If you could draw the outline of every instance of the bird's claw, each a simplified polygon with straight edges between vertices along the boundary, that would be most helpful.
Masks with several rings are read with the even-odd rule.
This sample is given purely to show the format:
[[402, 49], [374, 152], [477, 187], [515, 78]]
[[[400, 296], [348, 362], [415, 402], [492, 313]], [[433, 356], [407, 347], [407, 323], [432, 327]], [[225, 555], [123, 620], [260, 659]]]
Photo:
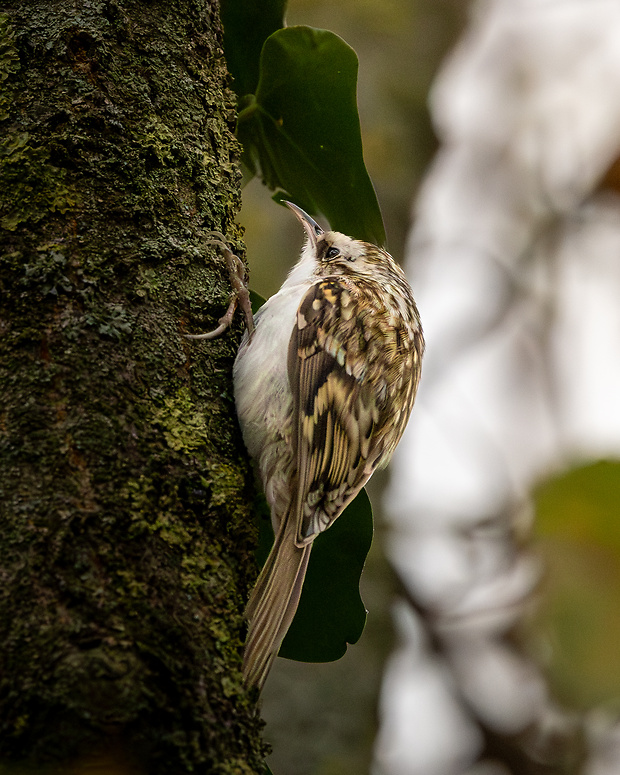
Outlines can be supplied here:
[[237, 306], [241, 308], [245, 317], [246, 327], [251, 337], [254, 330], [254, 324], [250, 298], [245, 277], [246, 273], [244, 264], [239, 257], [234, 254], [227, 244], [225, 236], [221, 232], [213, 231], [209, 233], [213, 238], [206, 240], [205, 245], [216, 245], [221, 251], [225, 258], [233, 292], [233, 296], [226, 312], [218, 321], [218, 327], [212, 331], [202, 334], [185, 334], [186, 339], [207, 340], [217, 338], [231, 325]]

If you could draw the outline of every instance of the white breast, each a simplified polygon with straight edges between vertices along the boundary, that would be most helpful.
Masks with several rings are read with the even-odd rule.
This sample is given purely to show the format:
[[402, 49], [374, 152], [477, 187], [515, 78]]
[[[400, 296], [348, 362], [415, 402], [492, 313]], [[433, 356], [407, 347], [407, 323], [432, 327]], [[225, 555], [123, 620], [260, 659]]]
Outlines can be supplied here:
[[258, 459], [266, 438], [278, 431], [291, 411], [292, 403], [287, 371], [288, 346], [295, 322], [297, 310], [305, 293], [316, 278], [314, 274], [316, 263], [311, 245], [306, 243], [299, 260], [278, 292], [267, 301], [255, 316], [255, 333], [249, 342], [247, 332], [236, 357], [233, 373], [236, 408], [245, 443], [251, 457]]
[[233, 370], [236, 409], [245, 444], [250, 455], [258, 464], [266, 497], [271, 509], [275, 530], [278, 521], [288, 507], [289, 493], [288, 475], [292, 467], [292, 444], [291, 439], [293, 403], [287, 368], [289, 342], [296, 322], [297, 311], [303, 297], [316, 278], [314, 271], [316, 264], [312, 252], [306, 246], [299, 261], [292, 270], [279, 292], [270, 298], [255, 316], [255, 331], [250, 341], [246, 335], [237, 354]]
[[258, 459], [268, 437], [282, 433], [284, 424], [293, 407], [287, 372], [288, 349], [298, 307], [307, 287], [296, 286], [281, 291], [267, 301], [255, 318], [256, 329], [251, 341], [244, 339], [235, 361], [233, 373], [236, 408], [245, 444], [250, 455]]

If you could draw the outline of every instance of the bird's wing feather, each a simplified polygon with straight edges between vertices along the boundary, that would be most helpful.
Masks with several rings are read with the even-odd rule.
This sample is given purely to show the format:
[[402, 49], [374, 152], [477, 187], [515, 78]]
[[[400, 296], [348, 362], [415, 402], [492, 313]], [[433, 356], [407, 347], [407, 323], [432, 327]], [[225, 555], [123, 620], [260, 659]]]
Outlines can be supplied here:
[[363, 318], [352, 313], [359, 305], [359, 291], [352, 282], [344, 283], [342, 278], [329, 278], [315, 283], [306, 294], [299, 307], [295, 326], [290, 340], [288, 368], [297, 421], [296, 446], [297, 472], [297, 544], [303, 545], [327, 528], [356, 495], [372, 473], [379, 451], [381, 436], [375, 432], [381, 420], [375, 387], [358, 364], [364, 364], [363, 351], [368, 349], [367, 333]]

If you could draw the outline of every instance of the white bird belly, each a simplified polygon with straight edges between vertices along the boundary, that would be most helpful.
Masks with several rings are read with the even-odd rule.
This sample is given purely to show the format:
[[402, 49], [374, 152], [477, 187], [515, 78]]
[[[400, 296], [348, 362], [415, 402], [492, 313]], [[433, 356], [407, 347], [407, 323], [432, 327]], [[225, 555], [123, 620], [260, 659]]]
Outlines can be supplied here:
[[233, 372], [236, 409], [245, 445], [250, 455], [258, 464], [267, 500], [272, 510], [272, 517], [276, 523], [288, 506], [289, 488], [283, 474], [291, 469], [292, 444], [291, 440], [293, 401], [288, 375], [288, 348], [299, 305], [309, 286], [308, 282], [283, 288], [268, 300], [255, 317], [255, 330], [251, 340], [244, 339], [235, 361]]

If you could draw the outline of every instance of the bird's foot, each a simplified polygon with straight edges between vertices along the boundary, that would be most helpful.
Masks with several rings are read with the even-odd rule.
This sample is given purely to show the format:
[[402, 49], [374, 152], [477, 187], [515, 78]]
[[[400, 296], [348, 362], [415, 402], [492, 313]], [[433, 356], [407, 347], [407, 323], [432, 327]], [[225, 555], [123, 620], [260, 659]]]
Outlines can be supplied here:
[[201, 340], [218, 338], [231, 325], [237, 306], [243, 311], [248, 332], [251, 337], [254, 330], [254, 324], [250, 298], [246, 280], [246, 272], [244, 264], [239, 257], [235, 255], [229, 247], [223, 234], [217, 231], [208, 232], [212, 238], [207, 240], [205, 244], [218, 246], [226, 261], [233, 293], [230, 303], [226, 312], [218, 321], [218, 327], [212, 331], [202, 334], [185, 334], [185, 338]]

